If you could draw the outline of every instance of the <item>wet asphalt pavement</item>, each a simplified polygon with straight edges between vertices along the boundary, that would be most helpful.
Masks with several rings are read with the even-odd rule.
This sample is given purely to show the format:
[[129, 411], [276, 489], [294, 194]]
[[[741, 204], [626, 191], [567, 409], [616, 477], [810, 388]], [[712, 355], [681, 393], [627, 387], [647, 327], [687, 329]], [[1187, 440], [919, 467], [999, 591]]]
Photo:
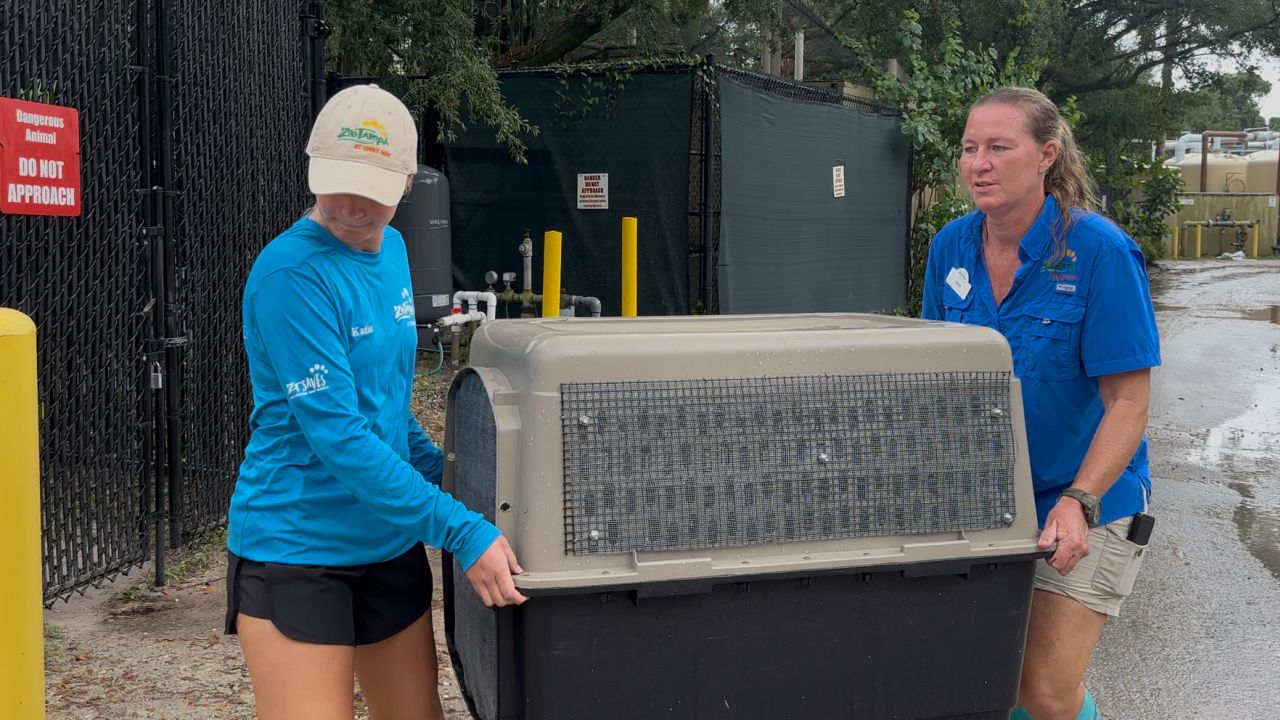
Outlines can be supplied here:
[[1237, 719], [1280, 720], [1280, 324], [1270, 323], [1271, 305], [1280, 305], [1280, 260], [1238, 261], [1167, 262], [1151, 274], [1165, 364], [1154, 372], [1149, 436], [1154, 488], [1152, 507], [1158, 523], [1138, 585], [1121, 617], [1108, 623], [1087, 679], [1107, 720], [1233, 720]]

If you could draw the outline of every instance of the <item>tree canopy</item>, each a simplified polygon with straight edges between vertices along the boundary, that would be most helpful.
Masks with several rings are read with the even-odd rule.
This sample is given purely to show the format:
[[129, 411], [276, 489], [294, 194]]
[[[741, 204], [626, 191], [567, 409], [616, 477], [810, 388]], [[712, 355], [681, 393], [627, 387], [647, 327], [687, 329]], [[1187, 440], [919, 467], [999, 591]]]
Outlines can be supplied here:
[[1211, 78], [1199, 88], [1182, 93], [1180, 97], [1181, 111], [1178, 115], [1181, 121], [1180, 129], [1192, 132], [1227, 129], [1234, 130], [1266, 127], [1267, 123], [1258, 109], [1258, 101], [1270, 91], [1272, 85], [1251, 68], [1243, 72], [1218, 75]]
[[445, 140], [469, 123], [484, 123], [521, 160], [526, 137], [538, 132], [502, 97], [496, 69], [589, 62], [691, 60], [710, 54], [730, 67], [759, 71], [765, 58], [790, 55], [795, 32], [804, 32], [806, 79], [851, 80], [875, 87], [881, 100], [906, 108], [903, 129], [914, 147], [913, 275], [917, 275], [934, 229], [964, 210], [964, 200], [951, 192], [959, 136], [969, 105], [985, 90], [1003, 83], [1035, 85], [1064, 108], [1118, 219], [1154, 258], [1159, 252], [1165, 215], [1176, 201], [1178, 177], [1160, 164], [1157, 142], [1185, 131], [1236, 130], [1267, 125], [1280, 129], [1280, 118], [1263, 119], [1257, 102], [1271, 87], [1249, 62], [1270, 62], [1280, 55], [1280, 4], [1272, 0], [1013, 0], [886, 0], [327, 0], [328, 20], [335, 29], [327, 45], [330, 68], [347, 75], [373, 75], [401, 88], [410, 102], [435, 108]]
[[1270, 0], [1162, 0], [987, 0], [979, 6], [968, 0], [328, 0], [328, 20], [335, 30], [328, 45], [331, 68], [349, 75], [416, 76], [411, 99], [438, 109], [446, 135], [469, 122], [483, 122], [519, 154], [524, 136], [536, 131], [503, 101], [494, 72], [498, 68], [589, 61], [699, 57], [713, 52], [724, 65], [757, 70], [766, 45], [789, 53], [795, 29], [806, 33], [806, 71], [810, 78], [874, 81], [866, 68], [906, 54], [898, 27], [907, 10], [914, 12], [925, 42], [955, 35], [964, 47], [990, 49], [1001, 64], [1011, 57], [1044, 62], [1038, 85], [1059, 102], [1075, 96], [1086, 119], [1079, 129], [1085, 145], [1108, 149], [1137, 138], [1152, 139], [1198, 128], [1237, 129], [1267, 124], [1255, 106], [1269, 86], [1254, 70], [1222, 71], [1214, 58], [1280, 57], [1280, 5]]

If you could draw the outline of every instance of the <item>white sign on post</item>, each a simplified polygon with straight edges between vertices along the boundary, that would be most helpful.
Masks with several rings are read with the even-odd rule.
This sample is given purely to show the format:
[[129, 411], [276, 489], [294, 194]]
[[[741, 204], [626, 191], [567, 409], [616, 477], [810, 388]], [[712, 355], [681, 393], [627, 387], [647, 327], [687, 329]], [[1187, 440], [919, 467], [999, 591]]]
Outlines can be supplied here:
[[833, 184], [833, 192], [835, 198], [840, 198], [845, 196], [845, 165], [835, 165], [832, 170]]
[[577, 209], [608, 209], [609, 205], [608, 192], [608, 174], [595, 173], [597, 174], [578, 174]]

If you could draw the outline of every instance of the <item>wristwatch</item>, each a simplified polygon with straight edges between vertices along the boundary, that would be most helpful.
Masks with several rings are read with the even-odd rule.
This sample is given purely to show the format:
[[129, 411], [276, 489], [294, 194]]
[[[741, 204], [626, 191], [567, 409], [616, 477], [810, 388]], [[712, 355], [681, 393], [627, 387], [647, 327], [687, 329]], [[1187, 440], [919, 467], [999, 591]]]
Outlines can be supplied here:
[[1101, 502], [1099, 498], [1078, 488], [1073, 487], [1069, 487], [1060, 492], [1060, 497], [1069, 497], [1078, 501], [1082, 507], [1086, 521], [1091, 526], [1097, 525], [1100, 517], [1101, 506]]

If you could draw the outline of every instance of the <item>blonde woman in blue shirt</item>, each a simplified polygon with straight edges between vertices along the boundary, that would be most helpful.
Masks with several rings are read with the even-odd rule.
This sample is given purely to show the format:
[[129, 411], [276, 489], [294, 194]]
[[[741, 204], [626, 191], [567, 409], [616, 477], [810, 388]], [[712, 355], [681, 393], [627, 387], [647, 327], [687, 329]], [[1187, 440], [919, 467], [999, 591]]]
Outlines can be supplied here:
[[230, 505], [227, 633], [238, 633], [251, 677], [259, 719], [350, 720], [353, 716], [353, 677], [357, 675], [374, 720], [432, 720], [442, 717], [430, 607], [433, 583], [423, 543], [451, 551], [487, 606], [524, 602], [511, 577], [522, 570], [499, 529], [440, 490], [441, 452], [425, 435], [409, 409], [417, 336], [405, 240], [388, 224], [417, 167], [417, 134], [413, 118], [397, 98], [374, 86], [356, 86], [336, 94], [317, 116], [308, 145], [310, 191], [316, 195], [315, 208], [266, 246], [254, 263], [242, 297], [243, 336], [254, 394], [251, 435]]
[[977, 211], [946, 225], [933, 241], [926, 270], [923, 317], [990, 326], [1006, 336], [1022, 388], [1032, 474], [1041, 533], [1038, 546], [1053, 553], [1037, 567], [1019, 701], [1011, 719], [1094, 720], [1101, 716], [1082, 679], [1107, 617], [1118, 615], [1142, 562], [1150, 518], [1145, 513], [1151, 489], [1145, 436], [1150, 390], [1150, 368], [1160, 363], [1159, 344], [1142, 252], [1120, 228], [1096, 213], [1096, 192], [1072, 134], [1053, 103], [1035, 89], [1005, 88], [988, 94], [971, 108], [962, 142], [961, 173]]

